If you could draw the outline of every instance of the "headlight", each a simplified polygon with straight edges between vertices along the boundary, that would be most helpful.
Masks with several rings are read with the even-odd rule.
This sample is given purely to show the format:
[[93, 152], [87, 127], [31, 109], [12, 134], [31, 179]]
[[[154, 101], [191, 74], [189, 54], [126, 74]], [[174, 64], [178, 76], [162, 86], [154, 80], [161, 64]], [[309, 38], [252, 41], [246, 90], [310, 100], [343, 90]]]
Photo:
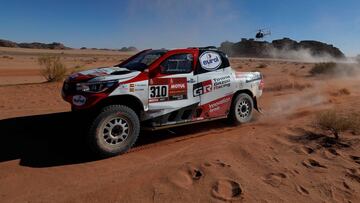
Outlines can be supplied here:
[[94, 93], [97, 93], [105, 91], [111, 87], [118, 83], [118, 81], [105, 81], [101, 82], [97, 82], [81, 83], [76, 84], [76, 90], [78, 91]]

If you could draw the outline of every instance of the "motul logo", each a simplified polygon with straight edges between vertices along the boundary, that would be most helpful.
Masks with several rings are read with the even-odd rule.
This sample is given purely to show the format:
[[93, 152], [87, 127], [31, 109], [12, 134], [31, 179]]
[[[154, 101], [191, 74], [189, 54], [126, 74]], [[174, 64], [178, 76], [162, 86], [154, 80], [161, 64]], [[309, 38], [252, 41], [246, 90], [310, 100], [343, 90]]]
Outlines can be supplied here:
[[185, 84], [172, 84], [171, 87], [171, 89], [185, 89]]

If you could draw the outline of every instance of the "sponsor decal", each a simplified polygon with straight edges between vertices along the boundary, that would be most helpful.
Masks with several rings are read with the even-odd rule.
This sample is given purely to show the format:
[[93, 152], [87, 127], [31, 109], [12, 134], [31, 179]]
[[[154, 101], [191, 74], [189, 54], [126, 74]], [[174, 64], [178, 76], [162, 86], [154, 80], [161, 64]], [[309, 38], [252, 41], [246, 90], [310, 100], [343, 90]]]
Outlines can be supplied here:
[[147, 86], [146, 84], [140, 83], [139, 84], [135, 83], [131, 83], [129, 84], [123, 84], [119, 85], [119, 90], [123, 92], [136, 92], [145, 91], [145, 90]]
[[261, 74], [257, 73], [243, 72], [236, 72], [235, 75], [236, 78], [239, 79], [244, 79], [246, 83], [249, 83], [254, 81], [261, 80], [262, 78]]
[[148, 84], [140, 83], [139, 84], [135, 84], [137, 88], [138, 87], [146, 87], [147, 85]]
[[240, 79], [245, 78], [246, 78], [246, 74], [243, 72], [235, 72], [235, 77]]
[[120, 89], [124, 90], [129, 88], [128, 84], [120, 84], [119, 87]]
[[202, 112], [200, 116], [198, 117], [210, 118], [222, 116], [225, 116], [228, 112], [229, 111], [232, 99], [232, 95], [228, 95], [215, 100], [214, 100], [205, 104], [203, 104], [199, 107], [202, 109]]
[[261, 80], [261, 75], [254, 75], [256, 74], [250, 76], [246, 79], [246, 83], [249, 83], [254, 81]]
[[167, 100], [168, 96], [168, 85], [154, 85], [149, 87], [149, 97], [151, 100], [152, 101], [163, 101]]
[[193, 85], [193, 95], [194, 97], [202, 95], [210, 92], [213, 90], [222, 89], [220, 88], [230, 87], [231, 81], [231, 77], [229, 76], [222, 76], [224, 77], [215, 78], [211, 80], [207, 80]]
[[149, 91], [149, 102], [156, 102], [167, 101], [178, 100], [187, 99], [187, 80], [184, 76], [184, 78], [157, 78], [150, 80]]
[[186, 82], [189, 83], [195, 83], [196, 81], [192, 78], [191, 78]]
[[170, 78], [170, 83], [169, 96], [169, 100], [178, 100], [187, 99], [187, 79], [185, 78]]
[[186, 85], [184, 84], [171, 84], [170, 88], [171, 86], [171, 89], [185, 89], [186, 87]]
[[194, 97], [202, 95], [212, 91], [212, 82], [211, 80], [207, 80], [199, 83], [194, 84], [193, 87], [193, 95]]
[[210, 51], [205, 51], [205, 52], [201, 54], [199, 58], [200, 64], [202, 68], [208, 71], [213, 71], [220, 67], [221, 63], [222, 63], [220, 55], [218, 53]]
[[230, 87], [231, 81], [231, 77], [229, 76], [222, 76], [224, 77], [214, 78], [213, 81], [214, 90], [226, 87]]
[[75, 95], [74, 97], [73, 95], [72, 102], [73, 104], [77, 106], [81, 106], [85, 104], [86, 102], [86, 97], [85, 97], [81, 95]]
[[220, 110], [222, 106], [223, 107], [226, 103], [226, 105], [230, 103], [228, 102], [231, 102], [231, 98], [230, 97], [226, 97], [218, 101], [216, 101], [212, 103], [208, 104], [209, 111], [210, 113], [213, 112]]
[[145, 88], [148, 86], [145, 84], [135, 84], [134, 91], [145, 91]]
[[131, 83], [133, 84], [130, 84], [129, 92], [130, 91], [131, 92], [135, 92], [135, 84]]

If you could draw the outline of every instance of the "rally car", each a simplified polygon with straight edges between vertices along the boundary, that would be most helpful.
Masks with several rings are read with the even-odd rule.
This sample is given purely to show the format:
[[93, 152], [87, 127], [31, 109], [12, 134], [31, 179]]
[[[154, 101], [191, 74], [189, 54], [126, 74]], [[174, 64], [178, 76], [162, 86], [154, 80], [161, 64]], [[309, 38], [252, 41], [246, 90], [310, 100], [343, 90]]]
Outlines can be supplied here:
[[251, 120], [254, 108], [259, 110], [258, 103], [264, 84], [262, 74], [258, 72], [239, 72], [232, 70], [227, 55], [213, 47], [192, 48], [169, 50], [145, 50], [140, 52], [117, 65], [78, 72], [71, 75], [65, 80], [62, 91], [63, 98], [71, 104], [73, 110], [77, 111], [89, 109], [96, 110], [97, 114], [90, 128], [88, 138], [90, 144], [96, 153], [103, 156], [111, 156], [126, 152], [137, 140], [140, 128], [153, 130], [219, 119], [226, 119], [235, 124], [247, 123]]

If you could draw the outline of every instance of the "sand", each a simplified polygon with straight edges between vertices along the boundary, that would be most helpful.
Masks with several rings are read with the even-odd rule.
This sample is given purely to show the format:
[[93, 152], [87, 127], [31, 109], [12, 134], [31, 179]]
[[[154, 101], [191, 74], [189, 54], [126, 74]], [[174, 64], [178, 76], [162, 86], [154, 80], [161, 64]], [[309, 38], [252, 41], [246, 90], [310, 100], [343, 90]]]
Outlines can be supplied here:
[[[176, 128], [169, 131], [141, 132], [139, 141], [131, 151], [123, 155], [101, 160], [95, 160], [84, 145], [87, 119], [69, 114], [70, 106], [60, 98], [61, 83], [43, 83], [41, 76], [36, 74], [39, 70], [36, 61], [37, 52], [17, 50], [15, 54], [8, 51], [5, 55], [14, 57], [10, 62], [0, 56], [0, 133], [2, 140], [0, 144], [0, 202], [7, 202], [138, 202], [220, 202], [224, 201], [239, 202], [359, 202], [360, 180], [360, 136], [349, 132], [343, 132], [342, 137], [342, 145], [325, 143], [327, 132], [320, 132], [312, 127], [315, 113], [325, 109], [338, 109], [345, 112], [359, 111], [360, 85], [358, 77], [327, 78], [309, 76], [308, 71], [314, 64], [293, 61], [232, 58], [231, 65], [239, 70], [248, 71], [262, 71], [265, 76], [265, 90], [260, 102], [264, 115], [256, 113], [253, 121], [249, 124], [233, 127], [221, 121], [198, 124]], [[97, 57], [96, 61], [86, 64], [87, 67], [113, 64], [127, 57], [123, 54], [99, 54], [78, 51], [65, 59], [66, 63], [75, 66], [78, 61]], [[342, 87], [348, 89], [351, 94], [341, 94]], [[264, 63], [266, 68], [255, 68]], [[36, 83], [20, 85], [20, 83]]]

